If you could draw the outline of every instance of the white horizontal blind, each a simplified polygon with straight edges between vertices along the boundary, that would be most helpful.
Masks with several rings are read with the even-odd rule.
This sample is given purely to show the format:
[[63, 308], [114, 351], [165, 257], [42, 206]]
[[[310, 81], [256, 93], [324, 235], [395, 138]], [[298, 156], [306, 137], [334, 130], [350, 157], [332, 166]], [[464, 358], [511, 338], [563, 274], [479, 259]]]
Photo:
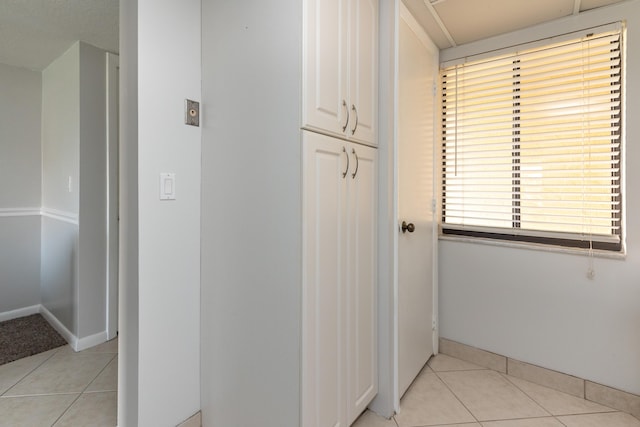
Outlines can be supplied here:
[[457, 230], [593, 242], [619, 243], [621, 234], [620, 154], [621, 142], [621, 31], [614, 31], [484, 60], [452, 66], [442, 70], [443, 228], [451, 232]]

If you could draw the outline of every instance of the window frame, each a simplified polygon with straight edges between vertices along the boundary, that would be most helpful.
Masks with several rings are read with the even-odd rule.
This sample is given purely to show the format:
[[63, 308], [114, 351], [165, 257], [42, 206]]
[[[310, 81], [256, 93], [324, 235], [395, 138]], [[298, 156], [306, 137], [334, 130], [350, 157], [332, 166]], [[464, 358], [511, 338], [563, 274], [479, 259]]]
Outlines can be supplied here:
[[[442, 69], [448, 66], [482, 59], [487, 60], [507, 54], [512, 54], [519, 50], [541, 48], [560, 42], [580, 38], [588, 34], [597, 34], [615, 30], [620, 32], [620, 94], [619, 124], [620, 128], [618, 156], [619, 160], [619, 224], [620, 230], [617, 235], [612, 234], [610, 239], [602, 235], [596, 240], [583, 234], [555, 231], [522, 230], [514, 225], [510, 228], [475, 226], [458, 226], [446, 223], [445, 160], [445, 138], [439, 138], [441, 153], [441, 165], [439, 183], [440, 194], [439, 201], [439, 236], [446, 239], [485, 242], [502, 242], [507, 245], [541, 248], [553, 248], [593, 252], [594, 250], [609, 254], [626, 254], [626, 248], [625, 171], [626, 113], [625, 91], [626, 81], [626, 29], [623, 21], [546, 38], [532, 42], [519, 44], [505, 48], [493, 50], [473, 55], [469, 55], [459, 59], [446, 61], [440, 64]], [[519, 187], [519, 175], [518, 166], [515, 162], [512, 174], [514, 188]], [[519, 220], [519, 204], [513, 204], [513, 224]], [[514, 151], [517, 152], [519, 143], [514, 136]], [[446, 127], [441, 123], [440, 132]], [[517, 66], [514, 61], [514, 71]]]

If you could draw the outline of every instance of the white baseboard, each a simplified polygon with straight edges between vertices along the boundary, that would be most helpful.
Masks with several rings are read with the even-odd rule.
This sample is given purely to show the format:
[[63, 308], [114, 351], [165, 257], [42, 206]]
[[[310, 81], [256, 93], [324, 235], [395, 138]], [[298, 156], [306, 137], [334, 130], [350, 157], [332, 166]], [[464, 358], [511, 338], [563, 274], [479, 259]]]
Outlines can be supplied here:
[[45, 318], [48, 322], [69, 344], [76, 352], [81, 351], [108, 341], [108, 335], [106, 330], [83, 338], [78, 338], [61, 323], [47, 308], [40, 304], [0, 313], [0, 322], [39, 313]]
[[76, 346], [74, 347], [75, 351], [81, 351], [105, 342], [108, 340], [107, 333], [106, 331], [104, 331], [88, 336], [89, 337], [78, 338], [76, 342]]
[[0, 313], [0, 322], [14, 319], [27, 316], [29, 315], [36, 314], [40, 312], [40, 304], [22, 308]]
[[61, 334], [73, 349], [78, 352], [108, 341], [106, 330], [83, 338], [79, 338], [73, 334], [44, 306], [40, 306], [40, 312], [51, 325], [55, 329]]
[[76, 349], [78, 338], [62, 324], [47, 308], [40, 304], [40, 313], [49, 323], [69, 344], [73, 349]]

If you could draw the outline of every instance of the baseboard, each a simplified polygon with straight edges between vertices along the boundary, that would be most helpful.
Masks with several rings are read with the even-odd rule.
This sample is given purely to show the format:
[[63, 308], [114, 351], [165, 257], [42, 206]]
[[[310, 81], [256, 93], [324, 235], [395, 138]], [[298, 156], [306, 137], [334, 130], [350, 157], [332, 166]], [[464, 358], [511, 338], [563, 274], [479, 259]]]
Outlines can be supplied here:
[[628, 413], [640, 419], [640, 396], [610, 387], [598, 384], [588, 380], [534, 365], [444, 338], [439, 339], [441, 353], [490, 369], [500, 372], [591, 401]]
[[103, 343], [108, 341], [108, 336], [106, 331], [104, 331], [85, 337], [76, 339], [76, 345], [74, 348], [75, 351], [81, 351]]
[[0, 322], [14, 319], [40, 313], [40, 304], [31, 306], [22, 308], [0, 313]]
[[41, 305], [40, 308], [40, 313], [49, 323], [69, 344], [74, 350], [77, 346], [77, 337], [62, 324], [45, 306]]

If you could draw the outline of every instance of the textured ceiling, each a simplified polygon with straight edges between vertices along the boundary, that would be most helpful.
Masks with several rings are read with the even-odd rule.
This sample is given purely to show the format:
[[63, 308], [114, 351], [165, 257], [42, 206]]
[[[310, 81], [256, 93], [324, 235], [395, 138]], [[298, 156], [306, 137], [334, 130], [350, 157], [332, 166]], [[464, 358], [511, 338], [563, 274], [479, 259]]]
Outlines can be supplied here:
[[588, 10], [620, 2], [625, 0], [402, 0], [408, 9], [425, 29], [433, 41], [439, 48], [443, 49], [471, 42], [506, 33]]
[[[42, 70], [63, 53], [76, 41], [80, 40], [114, 53], [118, 52], [118, 10], [119, 0], [0, 0], [0, 63], [38, 70]], [[569, 15], [619, 2], [624, 0], [402, 0], [418, 21], [427, 31], [436, 45], [442, 49], [467, 43], [560, 18]]]
[[0, 0], [0, 63], [37, 70], [42, 70], [63, 53], [76, 41], [80, 40], [114, 53], [118, 52], [118, 14], [119, 0]]

